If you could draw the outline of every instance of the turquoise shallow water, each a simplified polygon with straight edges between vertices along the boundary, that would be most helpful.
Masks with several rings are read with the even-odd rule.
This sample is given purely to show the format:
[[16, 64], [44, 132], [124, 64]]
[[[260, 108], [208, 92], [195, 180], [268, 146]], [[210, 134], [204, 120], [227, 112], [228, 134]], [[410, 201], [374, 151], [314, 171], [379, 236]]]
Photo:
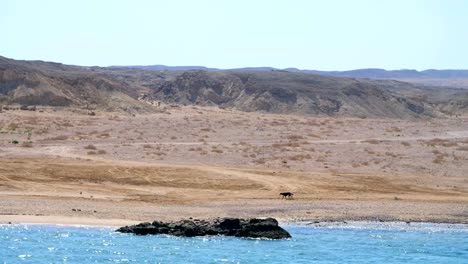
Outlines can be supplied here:
[[283, 263], [452, 263], [468, 263], [468, 227], [463, 225], [384, 223], [356, 223], [345, 224], [295, 225], [289, 225], [285, 228], [293, 235], [292, 239], [278, 241], [215, 237], [181, 238], [166, 236], [138, 236], [116, 233], [110, 228], [33, 225], [0, 225], [0, 263]]

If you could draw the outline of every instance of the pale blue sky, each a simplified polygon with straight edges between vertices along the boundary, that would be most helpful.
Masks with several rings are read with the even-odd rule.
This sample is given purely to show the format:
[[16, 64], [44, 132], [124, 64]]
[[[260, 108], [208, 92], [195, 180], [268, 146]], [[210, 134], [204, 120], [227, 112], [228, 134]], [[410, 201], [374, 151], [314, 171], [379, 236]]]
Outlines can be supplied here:
[[224, 0], [168, 0], [162, 1], [152, 0], [74, 0], [0, 0], [0, 55], [16, 59], [43, 60], [82, 65], [149, 65], [153, 64], [178, 65], [199, 65], [222, 68], [265, 66], [281, 68], [291, 67], [322, 70], [346, 70], [359, 68], [412, 69], [468, 69], [468, 0], [326, 0], [320, 1], [280, 0]]

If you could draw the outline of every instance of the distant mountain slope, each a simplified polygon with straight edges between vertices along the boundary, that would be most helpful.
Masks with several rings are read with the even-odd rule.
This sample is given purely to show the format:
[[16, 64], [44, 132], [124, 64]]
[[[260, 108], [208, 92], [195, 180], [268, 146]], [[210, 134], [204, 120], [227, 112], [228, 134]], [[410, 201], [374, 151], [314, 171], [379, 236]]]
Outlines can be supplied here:
[[84, 67], [39, 61], [20, 61], [0, 57], [0, 104], [42, 105], [72, 107], [91, 108], [113, 111], [144, 112], [157, 111], [154, 107], [140, 100], [161, 101], [172, 104], [199, 105], [210, 105], [233, 108], [244, 111], [256, 111], [327, 116], [384, 117], [395, 118], [410, 118], [468, 114], [468, 90], [423, 86], [392, 80], [364, 79], [318, 75], [310, 72], [264, 68], [246, 68], [239, 70], [179, 70], [151, 70], [128, 67]]
[[202, 66], [176, 66], [156, 65], [146, 65], [148, 66], [140, 65], [134, 65], [132, 66], [111, 66], [108, 68], [129, 68], [136, 69], [151, 70], [162, 71], [166, 70], [177, 71], [200, 70], [220, 70], [216, 68], [210, 68]]
[[[387, 70], [375, 68], [351, 70], [349, 71], [324, 71], [301, 69], [294, 68], [278, 69], [270, 67], [244, 67], [246, 68], [226, 69], [229, 71], [284, 71], [323, 75], [325, 76], [346, 77], [355, 78], [378, 79], [389, 79], [425, 85], [468, 89], [468, 70], [433, 70], [433, 69], [421, 71], [411, 70]], [[221, 69], [213, 68], [209, 68], [201, 66], [176, 66], [154, 65], [147, 66], [117, 66], [124, 68], [131, 68], [163, 71], [197, 70], [218, 71], [227, 71]]]
[[[431, 86], [449, 87], [456, 88], [463, 88], [468, 89], [468, 70], [426, 70], [422, 71], [410, 70], [397, 70], [389, 71], [381, 69], [357, 69], [359, 70], [343, 71], [320, 71], [298, 70], [297, 71], [308, 73], [324, 75], [328, 76], [345, 77], [376, 79], [390, 79]], [[295, 69], [288, 69], [291, 71], [295, 71]]]
[[382, 69], [361, 69], [346, 71], [324, 71], [304, 70], [292, 69], [286, 69], [284, 70], [295, 71], [324, 75], [342, 77], [366, 78], [373, 79], [400, 79], [423, 78], [468, 78], [468, 70], [426, 70], [422, 71], [410, 70], [393, 70], [389, 71]]
[[249, 67], [225, 69], [214, 68], [210, 68], [203, 66], [177, 66], [155, 65], [135, 65], [133, 66], [111, 66], [111, 68], [130, 68], [152, 70], [161, 70], [180, 71], [195, 70], [218, 71], [283, 71], [294, 72], [309, 73], [321, 75], [341, 77], [366, 78], [371, 79], [395, 79], [428, 78], [468, 78], [468, 70], [438, 70], [432, 69], [420, 71], [410, 69], [398, 70], [388, 70], [376, 68], [359, 69], [346, 71], [324, 71], [303, 69], [291, 68], [279, 69], [272, 67]]
[[150, 99], [184, 104], [207, 105], [219, 105], [225, 107], [232, 107], [244, 111], [260, 111], [280, 113], [296, 113], [335, 116], [339, 115], [402, 118], [436, 115], [431, 106], [415, 99], [403, 96], [391, 91], [391, 89], [414, 89], [414, 85], [392, 81], [377, 81], [330, 77], [309, 74], [278, 71], [219, 71], [215, 72], [201, 71], [192, 71], [188, 72], [181, 72], [176, 76], [153, 86], [149, 95]]
[[30, 105], [67, 106], [86, 107], [97, 108], [105, 110], [129, 110], [131, 109], [140, 110], [147, 105], [136, 100], [139, 94], [138, 91], [123, 81], [92, 68], [66, 65], [55, 63], [36, 61], [17, 61], [0, 57], [0, 103]]

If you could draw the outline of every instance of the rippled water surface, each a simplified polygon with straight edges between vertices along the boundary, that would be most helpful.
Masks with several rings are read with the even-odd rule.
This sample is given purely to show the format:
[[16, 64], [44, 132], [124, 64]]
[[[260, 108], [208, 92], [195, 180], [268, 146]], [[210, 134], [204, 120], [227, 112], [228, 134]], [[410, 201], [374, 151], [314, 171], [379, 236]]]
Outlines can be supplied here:
[[461, 225], [417, 224], [393, 223], [389, 224], [375, 223], [349, 223], [347, 224], [323, 224], [319, 226], [291, 225], [285, 227], [293, 235], [292, 239], [278, 241], [215, 237], [181, 238], [166, 236], [138, 236], [116, 233], [109, 228], [32, 225], [0, 225], [0, 263], [172, 263], [425, 263], [468, 263], [468, 227]]

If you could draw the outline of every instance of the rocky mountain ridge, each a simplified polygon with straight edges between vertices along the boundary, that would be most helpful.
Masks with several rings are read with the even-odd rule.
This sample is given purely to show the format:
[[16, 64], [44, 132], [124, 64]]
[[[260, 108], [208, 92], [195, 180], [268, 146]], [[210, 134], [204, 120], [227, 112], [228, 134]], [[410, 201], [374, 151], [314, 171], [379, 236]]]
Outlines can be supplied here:
[[120, 67], [85, 67], [38, 61], [20, 61], [0, 57], [0, 104], [40, 105], [89, 108], [107, 111], [123, 111], [135, 113], [155, 112], [154, 106], [147, 103], [158, 101], [170, 104], [212, 106], [248, 111], [325, 116], [379, 117], [392, 118], [416, 118], [468, 114], [468, 91], [463, 89], [430, 87], [393, 80], [380, 80], [327, 76], [309, 73], [278, 70], [254, 69], [214, 71], [209, 69], [199, 70], [151, 70]]

